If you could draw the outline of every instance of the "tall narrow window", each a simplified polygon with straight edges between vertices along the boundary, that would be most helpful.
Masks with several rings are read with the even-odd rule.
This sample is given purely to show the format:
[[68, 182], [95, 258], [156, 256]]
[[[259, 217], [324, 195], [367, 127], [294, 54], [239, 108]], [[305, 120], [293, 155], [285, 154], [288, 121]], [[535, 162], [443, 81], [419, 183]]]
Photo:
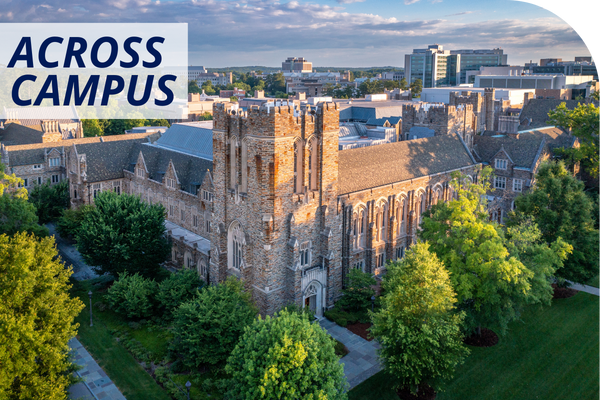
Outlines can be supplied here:
[[303, 148], [303, 144], [301, 140], [296, 140], [294, 144], [294, 189], [295, 193], [303, 193], [303, 161], [304, 155]]
[[309, 143], [309, 156], [308, 160], [309, 174], [308, 183], [310, 190], [318, 190], [318, 176], [319, 154], [318, 141], [316, 137], [313, 137]]
[[310, 242], [305, 242], [301, 244], [300, 249], [300, 266], [302, 267], [306, 267], [310, 265], [311, 251], [310, 246]]
[[237, 159], [236, 155], [237, 145], [237, 137], [232, 137], [230, 141], [230, 188], [235, 189], [237, 182]]
[[381, 216], [381, 226], [380, 230], [381, 230], [380, 240], [381, 240], [385, 241], [387, 237], [387, 228], [388, 210], [387, 203], [383, 203], [382, 205]]
[[238, 222], [234, 222], [230, 227], [228, 237], [228, 266], [233, 269], [240, 270], [243, 259], [243, 233], [240, 226]]
[[241, 151], [241, 192], [247, 193], [248, 189], [248, 165], [247, 161], [248, 157], [247, 152], [248, 151], [247, 146], [247, 140], [242, 140]]

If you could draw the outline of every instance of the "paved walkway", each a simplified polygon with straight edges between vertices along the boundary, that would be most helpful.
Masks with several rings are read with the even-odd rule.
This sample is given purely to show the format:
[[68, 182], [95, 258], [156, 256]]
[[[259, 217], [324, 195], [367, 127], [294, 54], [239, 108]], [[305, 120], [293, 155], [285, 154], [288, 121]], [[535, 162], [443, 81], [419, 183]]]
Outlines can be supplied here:
[[69, 387], [70, 398], [74, 400], [76, 399], [87, 400], [126, 400], [119, 390], [106, 374], [77, 339], [74, 338], [70, 340], [69, 344], [75, 353], [75, 362], [84, 368], [76, 372], [85, 381]]
[[77, 280], [84, 280], [96, 278], [98, 275], [86, 264], [81, 255], [74, 245], [68, 243], [60, 237], [53, 222], [45, 225], [49, 230], [51, 235], [55, 236], [58, 252], [66, 265], [71, 265], [73, 272], [72, 277]]
[[571, 284], [570, 288], [580, 291], [582, 291], [593, 295], [600, 296], [600, 289], [592, 286], [578, 284], [576, 283], [570, 282]]
[[378, 359], [377, 352], [379, 345], [376, 341], [368, 341], [344, 328], [325, 318], [318, 322], [331, 336], [344, 344], [350, 352], [339, 361], [344, 365], [344, 371], [351, 389], [378, 372], [382, 369]]

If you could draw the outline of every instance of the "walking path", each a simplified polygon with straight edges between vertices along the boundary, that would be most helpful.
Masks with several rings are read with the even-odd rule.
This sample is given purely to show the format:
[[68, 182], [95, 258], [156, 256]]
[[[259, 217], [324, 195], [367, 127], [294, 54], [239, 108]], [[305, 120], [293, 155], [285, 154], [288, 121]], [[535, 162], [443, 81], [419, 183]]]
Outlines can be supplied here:
[[73, 271], [72, 277], [77, 280], [84, 280], [96, 278], [98, 275], [86, 264], [81, 255], [74, 245], [68, 243], [60, 237], [53, 222], [45, 225], [49, 230], [51, 235], [55, 236], [56, 243], [59, 254], [67, 266], [71, 264]]
[[318, 321], [322, 328], [326, 330], [331, 336], [344, 344], [350, 352], [339, 361], [344, 365], [344, 372], [351, 389], [364, 381], [381, 370], [382, 368], [377, 355], [377, 349], [381, 346], [375, 341], [368, 341], [344, 328], [325, 318]]
[[69, 387], [70, 398], [74, 400], [76, 399], [89, 400], [126, 400], [117, 387], [100, 367], [83, 346], [76, 338], [70, 340], [69, 344], [75, 353], [75, 362], [83, 368], [76, 373], [85, 381]]
[[580, 291], [582, 291], [593, 295], [600, 296], [600, 289], [595, 287], [586, 285], [582, 285], [577, 283], [570, 282], [571, 284], [570, 288]]

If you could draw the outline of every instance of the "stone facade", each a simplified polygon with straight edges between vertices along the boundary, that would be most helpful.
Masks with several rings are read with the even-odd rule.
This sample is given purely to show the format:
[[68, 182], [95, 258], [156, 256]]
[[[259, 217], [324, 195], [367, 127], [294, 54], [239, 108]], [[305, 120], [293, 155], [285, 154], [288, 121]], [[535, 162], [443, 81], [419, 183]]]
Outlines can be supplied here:
[[438, 104], [422, 103], [424, 104], [407, 105], [403, 106], [402, 117], [402, 128], [403, 134], [408, 134], [413, 127], [421, 127], [433, 130], [435, 136], [456, 134], [460, 135], [470, 148], [472, 145], [473, 137], [477, 131], [478, 119], [472, 104], [460, 104], [457, 106]]
[[458, 94], [458, 92], [453, 92], [449, 93], [449, 106], [458, 106], [464, 104], [468, 104], [472, 105], [474, 114], [477, 118], [477, 123], [475, 129], [476, 133], [481, 133], [486, 130], [494, 130], [495, 112], [495, 108], [494, 104], [495, 100], [495, 89], [486, 88], [483, 95], [478, 92], [465, 91]]

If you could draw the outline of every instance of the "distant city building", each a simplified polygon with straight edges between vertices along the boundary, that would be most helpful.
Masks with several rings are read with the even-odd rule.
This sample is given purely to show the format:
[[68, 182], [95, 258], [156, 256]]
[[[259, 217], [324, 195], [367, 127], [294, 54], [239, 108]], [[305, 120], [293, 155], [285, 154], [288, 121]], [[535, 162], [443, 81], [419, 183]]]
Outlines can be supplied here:
[[549, 64], [554, 64], [560, 62], [562, 62], [562, 58], [548, 58], [544, 59], [540, 59], [540, 63], [539, 65], [543, 67]]
[[224, 73], [218, 74], [220, 73], [202, 73], [198, 72], [196, 79], [198, 86], [202, 86], [203, 83], [210, 81], [214, 85], [225, 85], [233, 83], [233, 77], [232, 72]]
[[334, 85], [351, 83], [347, 81], [348, 75], [337, 72], [312, 72], [308, 73], [292, 72], [284, 72], [283, 74], [286, 81], [286, 93], [305, 93], [307, 97], [321, 97], [327, 84]]
[[576, 75], [588, 75], [593, 76], [594, 80], [598, 81], [598, 72], [595, 63], [591, 61], [591, 57], [576, 57], [574, 61], [568, 61], [548, 62], [543, 65], [537, 66], [533, 66], [531, 69], [532, 73], [537, 74], [553, 74]]
[[467, 83], [467, 71], [474, 71], [478, 70], [483, 66], [499, 66], [507, 64], [507, 55], [499, 48], [488, 50], [444, 50], [442, 45], [431, 45], [426, 49], [414, 49], [412, 54], [405, 55], [405, 75], [409, 84], [421, 78], [424, 87], [429, 88], [429, 87], [452, 86]]
[[381, 75], [381, 79], [384, 80], [388, 80], [399, 81], [406, 77], [404, 71], [389, 71], [387, 72], [383, 72]]
[[188, 81], [193, 80], [197, 80], [201, 74], [207, 74], [208, 72], [205, 68], [204, 66], [188, 66], [187, 70], [188, 74], [187, 73]]
[[312, 72], [312, 63], [308, 61], [302, 57], [288, 57], [282, 64], [282, 72], [299, 73], [308, 73]]
[[232, 89], [234, 90], [221, 90], [219, 94], [221, 98], [225, 98], [234, 97], [242, 98], [246, 96], [246, 92], [247, 91], [236, 88]]

